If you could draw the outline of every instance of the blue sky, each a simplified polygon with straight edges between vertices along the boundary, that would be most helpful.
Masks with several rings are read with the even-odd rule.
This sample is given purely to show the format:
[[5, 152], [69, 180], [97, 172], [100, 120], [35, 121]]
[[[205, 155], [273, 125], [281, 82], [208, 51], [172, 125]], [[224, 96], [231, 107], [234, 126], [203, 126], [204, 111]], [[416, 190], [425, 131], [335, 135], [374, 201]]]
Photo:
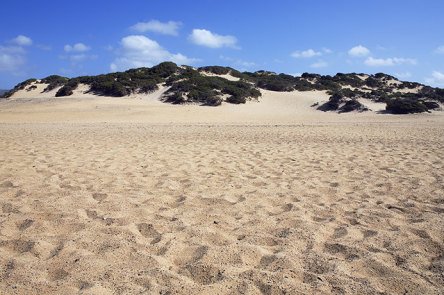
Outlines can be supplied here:
[[48, 0], [35, 2], [31, 1], [2, 0], [0, 26], [0, 88], [9, 88], [29, 77], [41, 78], [53, 74], [68, 76], [91, 75], [141, 66], [151, 66], [165, 60], [196, 66], [215, 65], [224, 65], [247, 71], [268, 70], [296, 75], [305, 72], [332, 74], [339, 72], [360, 72], [369, 73], [384, 72], [406, 80], [444, 87], [444, 0], [375, 0], [369, 1], [347, 0], [278, 0], [272, 1], [228, 0], [158, 1], [138, 0], [130, 1], [96, 0], [60, 1]]

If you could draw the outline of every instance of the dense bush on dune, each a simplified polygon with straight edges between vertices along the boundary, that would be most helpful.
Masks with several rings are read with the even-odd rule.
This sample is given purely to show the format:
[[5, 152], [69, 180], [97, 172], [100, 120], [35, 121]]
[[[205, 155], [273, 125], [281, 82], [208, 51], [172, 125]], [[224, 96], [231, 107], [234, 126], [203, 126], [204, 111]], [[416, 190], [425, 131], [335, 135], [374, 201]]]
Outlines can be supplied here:
[[58, 87], [62, 86], [66, 83], [68, 82], [69, 78], [64, 77], [56, 75], [52, 75], [45, 78], [41, 79], [40, 83], [48, 84], [48, 86], [42, 91], [44, 92], [48, 92]]
[[170, 85], [170, 89], [165, 93], [164, 101], [177, 104], [182, 103], [200, 103], [206, 105], [220, 105], [225, 94], [227, 96], [226, 101], [230, 103], [245, 103], [248, 98], [256, 98], [260, 96], [260, 92], [247, 82], [241, 81], [232, 81], [218, 77], [205, 76], [195, 72], [191, 72], [187, 71], [179, 75], [174, 79], [167, 80], [167, 85]]
[[317, 107], [318, 110], [326, 112], [329, 111], [334, 111], [340, 113], [345, 113], [355, 111], [359, 112], [368, 111], [369, 109], [367, 108], [353, 97], [347, 96], [340, 92], [337, 92], [332, 94], [329, 100], [323, 104]]
[[419, 113], [428, 111], [429, 109], [425, 103], [423, 101], [410, 98], [396, 98], [387, 101], [386, 111], [393, 114], [400, 114]]
[[[297, 91], [326, 91], [332, 97], [325, 103], [316, 107], [322, 111], [334, 111], [338, 112], [363, 111], [368, 110], [356, 99], [361, 98], [369, 99], [373, 101], [387, 103], [387, 112], [403, 113], [420, 112], [441, 107], [437, 102], [444, 103], [444, 89], [430, 87], [414, 82], [399, 82], [395, 77], [382, 73], [370, 75], [351, 73], [339, 73], [333, 76], [308, 73], [304, 73], [299, 77], [262, 70], [254, 72], [240, 72], [230, 67], [216, 66], [210, 66], [195, 68], [188, 66], [179, 66], [171, 62], [164, 62], [150, 68], [146, 67], [95, 76], [83, 76], [70, 79], [54, 75], [45, 78], [38, 82], [48, 84], [44, 91], [49, 91], [61, 86], [55, 96], [71, 96], [79, 84], [85, 84], [89, 86], [91, 92], [97, 95], [120, 97], [142, 93], [148, 93], [158, 90], [160, 85], [169, 87], [161, 99], [165, 102], [174, 104], [195, 103], [203, 105], [217, 106], [224, 102], [239, 104], [261, 96], [260, 89], [283, 92]], [[16, 92], [24, 89], [37, 79], [29, 79], [19, 84], [12, 90], [3, 95], [8, 97]], [[228, 80], [222, 76], [228, 74], [239, 79], [239, 81]]]

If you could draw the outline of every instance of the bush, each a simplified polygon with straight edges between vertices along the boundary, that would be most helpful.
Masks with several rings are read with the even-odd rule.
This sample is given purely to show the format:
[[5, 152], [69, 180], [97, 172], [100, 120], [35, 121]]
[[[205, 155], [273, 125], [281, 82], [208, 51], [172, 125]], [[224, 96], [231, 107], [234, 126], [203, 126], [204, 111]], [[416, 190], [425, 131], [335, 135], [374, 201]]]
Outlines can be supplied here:
[[158, 87], [156, 81], [152, 80], [148, 80], [139, 82], [140, 89], [139, 87], [139, 93], [149, 93], [154, 91], [158, 89]]
[[429, 110], [437, 109], [441, 107], [440, 106], [437, 102], [431, 101], [423, 101], [423, 103], [427, 108]]
[[317, 107], [317, 110], [323, 111], [325, 112], [330, 111], [334, 111], [338, 110], [340, 103], [343, 98], [343, 96], [342, 95], [338, 93], [334, 93], [329, 99], [327, 102]]
[[358, 101], [354, 99], [344, 102], [346, 103], [338, 109], [338, 112], [341, 113], [356, 111], [361, 112], [370, 110], [368, 108], [363, 105]]
[[56, 92], [55, 97], [69, 96], [73, 94], [73, 88], [70, 87], [65, 85]]
[[63, 85], [69, 80], [68, 78], [56, 75], [51, 75], [41, 80], [41, 83], [50, 84], [42, 91], [44, 92], [48, 92], [58, 87]]
[[173, 93], [169, 93], [163, 100], [165, 102], [175, 104], [182, 104], [187, 102], [184, 97], [184, 94], [181, 92], [171, 92]]
[[408, 98], [395, 98], [397, 99], [388, 100], [387, 103], [386, 107], [386, 111], [393, 114], [400, 114], [419, 113], [428, 111], [428, 109], [426, 105], [421, 101]]
[[116, 81], [102, 81], [98, 82], [94, 82], [91, 86], [91, 91], [99, 95], [117, 97], [121, 97], [125, 96], [129, 94], [125, 86], [120, 83]]
[[224, 75], [230, 73], [231, 69], [232, 68], [227, 67], [217, 66], [208, 66], [204, 67], [201, 67], [197, 70], [200, 72], [204, 71], [205, 72], [209, 72], [218, 75]]
[[367, 86], [371, 88], [376, 88], [380, 86], [380, 82], [376, 79], [372, 77], [370, 77], [365, 80], [366, 87]]

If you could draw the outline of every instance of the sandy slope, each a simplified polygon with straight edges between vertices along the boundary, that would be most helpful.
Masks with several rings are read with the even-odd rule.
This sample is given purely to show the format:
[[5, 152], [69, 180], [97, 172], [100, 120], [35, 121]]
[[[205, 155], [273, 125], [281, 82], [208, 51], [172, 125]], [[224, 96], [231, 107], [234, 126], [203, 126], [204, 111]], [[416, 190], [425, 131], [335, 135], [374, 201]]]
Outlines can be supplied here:
[[326, 96], [317, 92], [301, 94], [266, 92], [260, 102], [240, 106], [224, 105], [220, 108], [166, 105], [151, 99], [77, 98], [2, 101], [0, 108], [0, 294], [346, 294], [443, 294], [444, 255], [444, 115], [440, 112], [409, 116], [394, 116], [372, 113], [336, 115], [320, 113], [309, 108], [312, 103]]

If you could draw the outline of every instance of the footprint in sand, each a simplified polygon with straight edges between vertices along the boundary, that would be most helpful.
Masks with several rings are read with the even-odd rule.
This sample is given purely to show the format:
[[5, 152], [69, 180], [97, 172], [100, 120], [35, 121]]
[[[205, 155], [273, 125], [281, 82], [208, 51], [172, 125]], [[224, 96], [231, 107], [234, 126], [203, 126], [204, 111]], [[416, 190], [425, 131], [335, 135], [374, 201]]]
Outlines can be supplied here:
[[30, 252], [33, 250], [36, 243], [33, 241], [18, 240], [14, 240], [12, 241], [8, 241], [10, 242], [12, 247], [15, 252], [22, 253]]
[[51, 281], [56, 281], [61, 280], [65, 278], [70, 274], [63, 269], [56, 269], [54, 270], [48, 271], [48, 275]]
[[14, 184], [10, 181], [5, 181], [1, 183], [0, 186], [2, 188], [7, 188], [5, 189], [12, 188], [14, 187]]
[[364, 239], [375, 236], [379, 233], [378, 232], [373, 230], [364, 230], [362, 231]]
[[334, 230], [333, 238], [336, 239], [346, 236], [348, 233], [347, 229], [344, 227], [339, 227]]
[[154, 228], [152, 224], [142, 223], [138, 224], [137, 223], [137, 227], [142, 236], [146, 237], [144, 238], [152, 239], [151, 242], [152, 246], [153, 245], [161, 241], [162, 235], [155, 229]]
[[54, 257], [58, 256], [58, 254], [62, 251], [64, 247], [64, 243], [62, 242], [61, 242], [51, 251], [49, 256], [48, 259], [50, 259]]
[[18, 225], [18, 229], [21, 231], [23, 231], [30, 227], [34, 222], [35, 221], [30, 219], [26, 219]]
[[346, 246], [342, 244], [336, 243], [325, 243], [324, 246], [325, 251], [330, 254], [335, 255], [339, 254], [339, 255], [343, 256], [346, 260], [350, 261], [361, 258], [358, 254], [358, 251], [354, 248]]
[[19, 213], [21, 212], [10, 203], [6, 203], [2, 205], [2, 209], [3, 213]]
[[224, 279], [224, 274], [223, 276], [224, 271], [217, 268], [211, 265], [202, 263], [191, 263], [193, 264], [188, 264], [183, 268], [179, 271], [191, 278], [194, 282], [204, 285], [208, 285], [216, 283]]
[[94, 199], [99, 202], [100, 202], [106, 199], [109, 196], [105, 193], [93, 193], [92, 195], [93, 199]]

